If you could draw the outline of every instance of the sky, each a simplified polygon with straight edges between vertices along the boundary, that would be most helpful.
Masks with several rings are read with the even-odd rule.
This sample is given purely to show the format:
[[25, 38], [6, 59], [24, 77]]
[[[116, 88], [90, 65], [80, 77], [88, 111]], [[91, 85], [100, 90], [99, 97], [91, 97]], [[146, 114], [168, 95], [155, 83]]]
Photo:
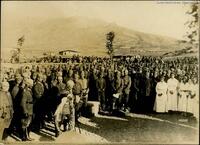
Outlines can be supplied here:
[[24, 18], [24, 20], [34, 17], [49, 18], [65, 17], [78, 16], [99, 19], [116, 24], [139, 31], [149, 33], [162, 35], [172, 37], [179, 39], [183, 39], [183, 37], [186, 33], [186, 26], [183, 24], [188, 20], [188, 16], [185, 14], [188, 9], [188, 5], [181, 2], [171, 2], [141, 1], [143, 2], [135, 1], [80, 1], [2, 1], [2, 14], [1, 18], [5, 24], [9, 22], [8, 20], [14, 18]]

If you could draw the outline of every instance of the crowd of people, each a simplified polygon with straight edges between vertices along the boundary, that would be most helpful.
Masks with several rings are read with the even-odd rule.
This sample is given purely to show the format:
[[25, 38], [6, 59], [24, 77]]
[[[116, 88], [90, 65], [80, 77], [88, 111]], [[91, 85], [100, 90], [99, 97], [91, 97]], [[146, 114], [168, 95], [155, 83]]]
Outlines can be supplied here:
[[56, 136], [60, 135], [62, 123], [63, 125], [63, 131], [69, 130], [73, 130], [78, 119], [86, 110], [89, 101], [97, 101], [100, 103], [99, 108], [99, 112], [107, 112], [110, 114], [117, 110], [125, 112], [146, 113], [159, 112], [157, 113], [180, 112], [187, 116], [198, 118], [199, 95], [198, 76], [198, 59], [195, 57], [189, 57], [166, 60], [159, 57], [144, 57], [137, 56], [133, 57], [122, 57], [112, 60], [108, 58], [92, 57], [74, 57], [63, 61], [61, 60], [57, 63], [47, 63], [27, 65], [16, 69], [10, 68], [4, 68], [1, 70], [0, 113], [1, 126], [0, 137], [7, 127], [8, 133], [19, 132], [19, 137], [24, 141], [28, 141], [33, 139], [29, 136], [29, 131], [38, 131], [45, 126], [45, 120], [53, 120], [55, 123]]

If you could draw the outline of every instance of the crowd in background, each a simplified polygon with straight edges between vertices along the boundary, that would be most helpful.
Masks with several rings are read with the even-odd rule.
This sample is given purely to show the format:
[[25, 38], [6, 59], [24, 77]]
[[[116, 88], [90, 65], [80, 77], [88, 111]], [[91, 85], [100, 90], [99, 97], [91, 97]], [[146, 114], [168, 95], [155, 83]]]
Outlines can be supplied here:
[[33, 64], [15, 69], [11, 68], [3, 68], [1, 71], [1, 99], [0, 103], [1, 129], [0, 135], [2, 135], [5, 128], [9, 128], [9, 132], [16, 132], [16, 130], [20, 132], [20, 136], [23, 141], [32, 140], [29, 135], [30, 130], [39, 130], [45, 126], [44, 120], [54, 120], [55, 124], [56, 134], [57, 136], [61, 131], [60, 127], [62, 122], [64, 125], [64, 130], [69, 130], [74, 128], [75, 123], [81, 115], [85, 112], [88, 101], [96, 101], [100, 102], [99, 108], [99, 112], [107, 112], [111, 115], [113, 111], [118, 110], [125, 112], [144, 113], [150, 113], [155, 112], [162, 113], [166, 113], [171, 111], [180, 112], [188, 116], [198, 118], [199, 95], [198, 76], [198, 59], [195, 57], [188, 57], [166, 60], [159, 57], [144, 57], [136, 56], [134, 57], [122, 57], [112, 60], [108, 58], [92, 57], [75, 57], [62, 60], [53, 59], [43, 61], [50, 63], [44, 64]]

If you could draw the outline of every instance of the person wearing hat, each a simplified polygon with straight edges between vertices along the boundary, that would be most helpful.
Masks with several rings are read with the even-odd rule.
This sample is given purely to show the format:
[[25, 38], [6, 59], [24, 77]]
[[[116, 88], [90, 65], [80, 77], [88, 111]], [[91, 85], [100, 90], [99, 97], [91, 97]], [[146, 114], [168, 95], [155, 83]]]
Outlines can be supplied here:
[[36, 80], [35, 84], [33, 86], [33, 90], [32, 88], [33, 94], [33, 103], [34, 101], [33, 107], [33, 111], [34, 115], [33, 122], [34, 129], [37, 131], [42, 128], [43, 123], [41, 122], [43, 122], [42, 118], [42, 113], [44, 110], [42, 102], [44, 91], [44, 86], [42, 82], [43, 78], [43, 75], [42, 74], [38, 74]]
[[0, 87], [0, 142], [3, 138], [4, 140], [3, 135], [5, 129], [9, 128], [13, 115], [13, 104], [11, 96], [8, 90], [9, 90], [9, 83], [7, 82], [1, 82]]
[[34, 139], [30, 138], [29, 134], [30, 130], [30, 128], [29, 128], [32, 121], [33, 111], [33, 101], [32, 90], [31, 90], [33, 86], [33, 80], [31, 79], [26, 79], [24, 83], [25, 83], [25, 85], [24, 89], [22, 93], [22, 96], [20, 104], [21, 108], [21, 129], [22, 129], [21, 133], [21, 137], [22, 141], [30, 141]]
[[168, 110], [171, 111], [177, 111], [178, 107], [177, 103], [178, 104], [177, 90], [178, 88], [178, 81], [175, 77], [174, 73], [172, 71], [171, 76], [171, 78], [167, 81], [168, 87], [168, 91], [167, 93], [168, 97], [167, 101], [168, 99]]

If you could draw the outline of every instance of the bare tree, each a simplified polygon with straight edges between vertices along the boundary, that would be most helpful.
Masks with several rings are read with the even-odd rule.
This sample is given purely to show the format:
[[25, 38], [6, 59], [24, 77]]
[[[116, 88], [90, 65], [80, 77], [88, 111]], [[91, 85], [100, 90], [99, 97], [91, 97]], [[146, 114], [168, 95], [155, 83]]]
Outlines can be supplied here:
[[113, 46], [113, 42], [115, 35], [116, 34], [112, 31], [106, 34], [106, 47], [108, 50], [108, 54], [110, 55], [111, 61], [113, 59], [113, 55], [114, 51]]
[[12, 52], [11, 61], [12, 62], [14, 62], [19, 63], [20, 61], [20, 56], [22, 48], [23, 45], [25, 40], [24, 36], [23, 36], [19, 38], [17, 42], [18, 47], [11, 51]]

